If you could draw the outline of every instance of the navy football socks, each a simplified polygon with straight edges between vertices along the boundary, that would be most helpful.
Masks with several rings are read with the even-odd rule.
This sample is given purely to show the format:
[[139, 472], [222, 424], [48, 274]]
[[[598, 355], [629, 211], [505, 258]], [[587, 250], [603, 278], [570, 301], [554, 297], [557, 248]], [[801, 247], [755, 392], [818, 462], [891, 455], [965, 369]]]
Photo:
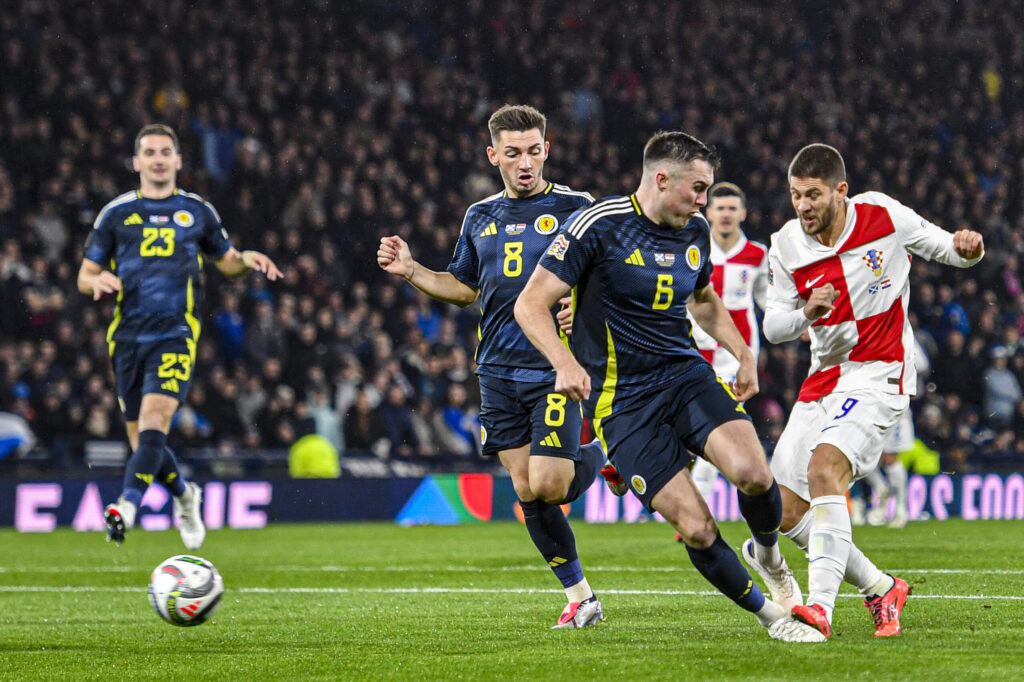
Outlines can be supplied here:
[[583, 580], [583, 573], [576, 549], [574, 534], [568, 521], [559, 506], [549, 504], [538, 499], [530, 502], [519, 502], [524, 514], [525, 524], [533, 542], [564, 587], [569, 587]]
[[769, 547], [777, 543], [783, 512], [783, 504], [777, 482], [773, 481], [772, 486], [762, 494], [756, 495], [747, 495], [737, 490], [739, 509], [752, 533], [752, 537], [758, 544]]
[[174, 497], [181, 497], [186, 491], [185, 480], [181, 475], [176, 458], [173, 452], [170, 448], [165, 446], [164, 451], [164, 455], [159, 472], [159, 479], [163, 484], [171, 493]]
[[704, 577], [723, 594], [731, 599], [738, 605], [746, 610], [756, 613], [765, 605], [765, 597], [742, 564], [739, 558], [719, 534], [713, 544], [705, 549], [696, 549], [686, 545], [687, 551], [693, 564]]
[[123, 495], [124, 499], [138, 507], [145, 492], [155, 479], [160, 469], [164, 457], [167, 435], [157, 430], [150, 429], [140, 432], [138, 449], [129, 457], [124, 476], [124, 488]]

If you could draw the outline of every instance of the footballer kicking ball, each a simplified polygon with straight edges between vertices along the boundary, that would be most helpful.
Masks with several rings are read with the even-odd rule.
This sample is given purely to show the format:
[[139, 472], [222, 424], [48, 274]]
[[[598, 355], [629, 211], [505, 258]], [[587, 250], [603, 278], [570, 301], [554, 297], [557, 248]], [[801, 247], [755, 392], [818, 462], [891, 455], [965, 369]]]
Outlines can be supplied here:
[[159, 616], [169, 623], [180, 626], [193, 626], [204, 622], [213, 614], [219, 603], [224, 590], [222, 577], [212, 563], [205, 559], [189, 555], [176, 555], [162, 562], [151, 574], [148, 591], [150, 602]]

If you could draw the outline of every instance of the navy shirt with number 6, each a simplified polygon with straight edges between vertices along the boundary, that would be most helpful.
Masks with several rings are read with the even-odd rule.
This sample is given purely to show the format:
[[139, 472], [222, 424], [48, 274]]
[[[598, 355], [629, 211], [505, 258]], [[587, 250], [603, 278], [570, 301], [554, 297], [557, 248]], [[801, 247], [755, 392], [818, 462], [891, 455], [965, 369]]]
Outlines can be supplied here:
[[198, 195], [176, 189], [172, 196], [162, 199], [149, 199], [134, 191], [119, 196], [104, 207], [98, 216], [85, 248], [84, 257], [109, 269], [121, 279], [123, 289], [117, 294], [116, 311], [108, 332], [108, 341], [141, 343], [180, 338], [197, 340], [200, 332], [203, 256], [220, 259], [232, 246], [216, 211]]
[[612, 414], [616, 399], [674, 382], [704, 362], [693, 340], [685, 305], [694, 291], [708, 286], [713, 269], [710, 259], [710, 228], [705, 218], [698, 213], [681, 229], [658, 225], [643, 214], [635, 196], [607, 198], [574, 215], [562, 229], [538, 264], [574, 288], [574, 315], [571, 347], [574, 355], [591, 376], [592, 393], [583, 406], [588, 415], [600, 418]]
[[523, 382], [554, 381], [554, 372], [545, 358], [528, 340], [514, 319], [513, 311], [515, 303], [541, 256], [548, 248], [561, 226], [572, 213], [593, 203], [593, 196], [584, 192], [575, 192], [564, 186], [549, 183], [545, 190], [528, 198], [512, 198], [501, 192], [470, 206], [464, 219], [461, 232], [448, 271], [464, 284], [479, 291], [479, 301], [482, 314], [476, 358], [478, 374]]

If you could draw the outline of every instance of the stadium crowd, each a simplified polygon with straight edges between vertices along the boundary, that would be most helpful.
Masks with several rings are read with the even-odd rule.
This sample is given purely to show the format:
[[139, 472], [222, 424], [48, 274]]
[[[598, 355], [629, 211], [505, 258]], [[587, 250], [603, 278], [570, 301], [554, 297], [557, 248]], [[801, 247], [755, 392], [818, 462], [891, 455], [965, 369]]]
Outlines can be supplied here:
[[[146, 122], [167, 122], [179, 132], [185, 164], [178, 184], [212, 201], [231, 236], [270, 255], [287, 273], [282, 283], [250, 278], [232, 284], [208, 267], [203, 333], [189, 403], [179, 411], [171, 440], [179, 451], [287, 448], [301, 435], [317, 431], [340, 449], [411, 461], [443, 460], [445, 466], [479, 466], [473, 357], [478, 311], [442, 305], [384, 276], [374, 261], [380, 236], [399, 233], [430, 269], [445, 269], [467, 205], [499, 189], [497, 173], [486, 163], [486, 118], [505, 101], [531, 103], [547, 113], [552, 149], [545, 176], [600, 197], [631, 191], [640, 173], [637, 151], [653, 130], [678, 127], [717, 145], [725, 159], [717, 178], [737, 182], [748, 193], [748, 236], [764, 242], [791, 216], [785, 163], [801, 145], [818, 140], [838, 147], [847, 159], [852, 193], [882, 189], [948, 229], [968, 225], [983, 232], [990, 251], [979, 267], [965, 272], [914, 262], [913, 321], [928, 365], [913, 405], [918, 437], [942, 454], [944, 471], [1024, 467], [1024, 285], [1024, 108], [1024, 18], [1011, 1], [949, 3], [938, 0], [859, 0], [839, 14], [818, 3], [617, 2], [345, 2], [276, 0], [195, 5], [179, 0], [70, 4], [52, 0], [17, 0], [0, 6], [0, 407], [25, 418], [56, 467], [80, 461], [84, 441], [122, 438], [123, 425], [114, 396], [105, 336], [113, 302], [94, 303], [75, 289], [75, 274], [92, 221], [103, 204], [137, 185], [129, 159], [135, 132]], [[807, 370], [807, 346], [798, 340], [761, 351], [761, 394], [750, 406], [769, 452]]]

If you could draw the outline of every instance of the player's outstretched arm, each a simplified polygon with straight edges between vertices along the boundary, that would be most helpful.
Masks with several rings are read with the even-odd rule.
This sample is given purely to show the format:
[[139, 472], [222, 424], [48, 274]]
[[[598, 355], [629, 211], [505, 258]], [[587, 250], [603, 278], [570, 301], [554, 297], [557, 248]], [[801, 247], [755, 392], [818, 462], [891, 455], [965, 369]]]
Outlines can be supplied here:
[[77, 277], [77, 286], [80, 292], [86, 295], [92, 296], [94, 300], [99, 300], [102, 296], [120, 291], [121, 287], [121, 281], [116, 275], [108, 270], [104, 270], [101, 265], [88, 259], [84, 259]]
[[517, 322], [530, 341], [548, 360], [556, 372], [555, 391], [575, 401], [588, 398], [591, 390], [590, 376], [568, 350], [560, 338], [551, 314], [551, 308], [570, 291], [570, 286], [543, 266], [538, 265], [515, 303], [514, 314]]
[[466, 285], [449, 272], [436, 272], [423, 266], [413, 259], [408, 244], [398, 236], [382, 237], [377, 256], [377, 263], [384, 271], [403, 278], [421, 291], [438, 300], [464, 307], [477, 300], [478, 291]]
[[740, 362], [733, 388], [737, 399], [742, 402], [756, 395], [759, 389], [758, 384], [756, 362], [753, 355], [713, 286], [709, 284], [701, 289], [695, 290], [688, 308], [698, 325], [710, 335]]
[[248, 250], [241, 252], [232, 247], [219, 259], [214, 262], [217, 267], [228, 279], [237, 279], [253, 271], [264, 273], [268, 279], [272, 281], [282, 278], [283, 274], [269, 257], [262, 253], [257, 251]]

